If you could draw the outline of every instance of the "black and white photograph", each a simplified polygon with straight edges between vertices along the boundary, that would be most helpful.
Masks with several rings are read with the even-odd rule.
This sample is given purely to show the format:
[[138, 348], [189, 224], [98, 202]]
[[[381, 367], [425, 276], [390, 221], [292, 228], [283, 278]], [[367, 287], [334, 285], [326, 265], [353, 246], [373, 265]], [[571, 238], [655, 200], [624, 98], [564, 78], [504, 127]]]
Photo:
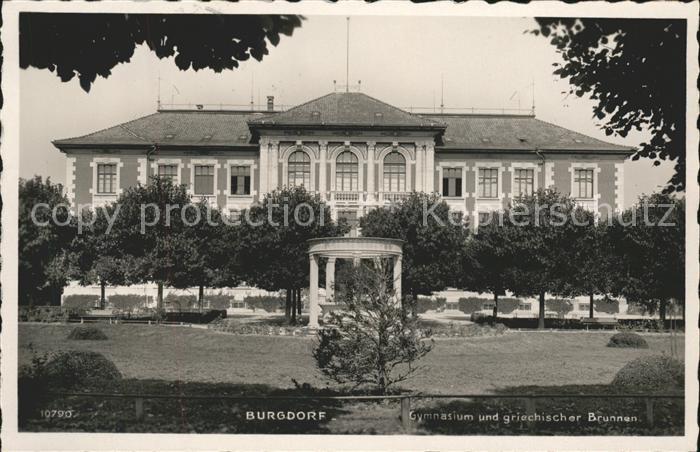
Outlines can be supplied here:
[[359, 5], [196, 2], [110, 2], [50, 4], [19, 1], [3, 7], [2, 216], [2, 437], [9, 450], [236, 449], [278, 449], [473, 449], [520, 449], [692, 450], [697, 438], [698, 278], [697, 4], [567, 5], [469, 5]]

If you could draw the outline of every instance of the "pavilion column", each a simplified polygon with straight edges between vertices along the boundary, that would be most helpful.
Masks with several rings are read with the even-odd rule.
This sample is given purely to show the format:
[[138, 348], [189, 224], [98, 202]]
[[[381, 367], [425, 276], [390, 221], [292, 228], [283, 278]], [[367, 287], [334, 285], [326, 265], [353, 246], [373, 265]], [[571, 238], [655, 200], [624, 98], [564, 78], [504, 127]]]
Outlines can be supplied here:
[[326, 281], [325, 285], [326, 295], [326, 302], [334, 301], [335, 270], [336, 258], [328, 258], [326, 265]]
[[375, 150], [376, 142], [367, 142], [367, 173], [366, 171], [367, 178], [366, 182], [367, 192], [367, 202], [372, 204], [375, 200], [375, 178], [374, 174], [375, 164]]
[[310, 308], [309, 315], [309, 322], [308, 327], [313, 329], [318, 327], [319, 308], [318, 293], [318, 256], [311, 254], [310, 257], [310, 271], [309, 304]]
[[402, 289], [401, 285], [402, 265], [402, 256], [394, 256], [393, 277], [393, 281], [396, 301], [397, 305], [401, 303], [401, 293]]
[[424, 186], [424, 191], [427, 193], [434, 193], [435, 191], [434, 181], [435, 165], [435, 158], [434, 143], [429, 141], [426, 145], [423, 165], [425, 169], [423, 182]]

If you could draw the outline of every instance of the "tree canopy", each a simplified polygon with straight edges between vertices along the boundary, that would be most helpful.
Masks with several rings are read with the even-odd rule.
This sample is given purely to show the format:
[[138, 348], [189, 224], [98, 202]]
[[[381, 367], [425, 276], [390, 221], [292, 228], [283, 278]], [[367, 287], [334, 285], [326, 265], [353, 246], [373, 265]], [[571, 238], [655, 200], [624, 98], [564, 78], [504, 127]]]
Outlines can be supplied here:
[[468, 237], [468, 228], [459, 212], [450, 212], [449, 206], [436, 195], [429, 195], [422, 193], [413, 193], [399, 204], [386, 208], [378, 208], [371, 211], [359, 220], [363, 236], [403, 239], [402, 288], [403, 294], [420, 295], [427, 295], [455, 284], [460, 274], [459, 268], [465, 243]]
[[588, 96], [597, 103], [593, 109], [594, 116], [603, 122], [602, 127], [607, 135], [615, 134], [625, 137], [632, 130], [649, 130], [652, 139], [640, 144], [632, 159], [651, 158], [657, 166], [666, 159], [675, 162], [675, 171], [666, 188], [666, 193], [685, 190], [685, 171], [686, 149], [685, 143], [686, 75], [686, 21], [673, 19], [537, 18], [538, 28], [533, 33], [549, 38], [564, 60], [563, 64], [555, 64], [554, 74], [568, 81], [572, 86], [569, 92], [579, 97]]
[[66, 13], [22, 13], [19, 20], [20, 38], [20, 68], [36, 67], [54, 72], [65, 83], [77, 76], [82, 89], [88, 92], [98, 75], [107, 79], [116, 65], [130, 61], [137, 45], [145, 44], [160, 58], [175, 57], [175, 63], [180, 70], [210, 68], [216, 72], [237, 68], [240, 62], [253, 58], [259, 61], [269, 53], [269, 44], [277, 46], [282, 35], [291, 36], [295, 29], [301, 25], [302, 17], [293, 15], [154, 14], [88, 14]]
[[51, 182], [49, 178], [44, 181], [39, 175], [31, 179], [19, 179], [19, 226], [18, 230], [19, 240], [19, 266], [18, 270], [19, 280], [18, 292], [20, 305], [60, 305], [60, 295], [69, 278], [67, 260], [69, 247], [75, 235], [75, 225], [68, 207], [68, 200], [62, 193], [62, 186]]

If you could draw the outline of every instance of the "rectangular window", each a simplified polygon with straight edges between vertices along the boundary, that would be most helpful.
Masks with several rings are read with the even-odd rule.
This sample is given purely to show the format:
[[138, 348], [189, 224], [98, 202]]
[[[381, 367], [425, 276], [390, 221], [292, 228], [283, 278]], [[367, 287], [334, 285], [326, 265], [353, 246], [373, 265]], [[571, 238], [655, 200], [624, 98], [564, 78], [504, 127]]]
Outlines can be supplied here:
[[518, 307], [518, 310], [529, 311], [531, 310], [531, 304], [527, 303], [520, 303]]
[[513, 194], [515, 197], [532, 195], [534, 190], [534, 169], [514, 169], [514, 181]]
[[590, 303], [579, 303], [578, 306], [578, 310], [581, 311], [588, 311], [590, 307]]
[[97, 164], [97, 193], [102, 194], [116, 194], [117, 186], [117, 167], [116, 163], [112, 163], [108, 164]]
[[250, 166], [231, 166], [230, 194], [235, 195], [250, 195], [251, 191], [250, 185], [251, 183]]
[[498, 198], [498, 168], [480, 168], [478, 172], [478, 198]]
[[462, 197], [462, 170], [459, 168], [443, 168], [442, 191], [442, 195], [446, 197]]
[[178, 169], [178, 164], [159, 164], [158, 167], [158, 176], [163, 179], [169, 179], [173, 184], [177, 183]]
[[584, 199], [593, 199], [593, 169], [574, 169], [574, 192], [573, 194], [575, 198]]
[[483, 304], [482, 307], [483, 310], [493, 310], [494, 306], [495, 308], [495, 303], [491, 302], [487, 302]]
[[214, 165], [195, 165], [194, 170], [194, 195], [214, 195]]
[[487, 211], [485, 212], [478, 212], [478, 224], [479, 226], [483, 226], [491, 224], [495, 219], [495, 213], [493, 212]]

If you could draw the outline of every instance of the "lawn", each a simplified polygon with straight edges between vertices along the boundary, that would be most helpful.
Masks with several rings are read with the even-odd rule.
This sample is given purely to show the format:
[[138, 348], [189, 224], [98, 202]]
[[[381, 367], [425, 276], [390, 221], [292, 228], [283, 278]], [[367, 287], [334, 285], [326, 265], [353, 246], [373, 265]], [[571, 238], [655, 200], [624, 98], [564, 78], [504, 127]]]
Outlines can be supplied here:
[[[132, 399], [62, 396], [30, 397], [20, 418], [20, 429], [26, 431], [279, 433], [388, 434], [405, 433], [398, 416], [399, 401], [366, 402], [319, 400], [292, 401], [275, 399], [269, 396], [309, 396], [343, 394], [348, 390], [326, 380], [316, 368], [312, 355], [314, 338], [283, 336], [247, 336], [219, 333], [202, 328], [137, 325], [100, 325], [109, 338], [105, 341], [70, 341], [66, 338], [74, 326], [51, 324], [19, 324], [19, 356], [21, 364], [30, 363], [33, 351], [40, 354], [67, 349], [99, 351], [113, 361], [124, 376], [123, 380], [77, 390], [118, 393], [251, 396], [262, 397], [251, 401], [148, 399], [144, 402], [145, 418], [136, 419]], [[669, 336], [646, 335], [649, 349], [618, 349], [605, 346], [612, 332], [510, 332], [499, 336], [466, 338], [436, 339], [434, 349], [422, 362], [423, 372], [403, 385], [402, 389], [426, 394], [511, 393], [579, 394], [616, 392], [608, 383], [625, 363], [641, 355], [662, 353], [669, 350]], [[478, 423], [426, 421], [416, 422], [412, 431], [419, 434], [457, 434], [680, 435], [683, 430], [683, 401], [656, 401], [655, 428], [646, 427], [643, 401], [622, 401], [618, 399], [566, 399], [540, 399], [536, 409], [543, 413], [585, 414], [589, 412], [636, 414], [640, 419], [631, 425], [600, 424]], [[525, 410], [520, 399], [485, 401], [475, 399], [416, 399], [412, 407], [416, 413], [521, 413]], [[279, 421], [248, 422], [245, 413], [274, 411], [319, 410], [328, 414], [324, 421], [291, 422]], [[70, 419], [44, 418], [41, 410], [68, 410], [77, 414]]]
[[[218, 333], [201, 328], [134, 325], [100, 325], [110, 339], [106, 341], [68, 341], [67, 337], [73, 325], [19, 324], [19, 359], [21, 364], [31, 361], [30, 345], [39, 353], [70, 349], [99, 351], [114, 362], [125, 378], [218, 383], [257, 383], [279, 388], [295, 387], [291, 379], [317, 387], [334, 386], [316, 369], [312, 354], [314, 339], [306, 337], [270, 336], [242, 336]], [[487, 393], [507, 387], [525, 385], [548, 386], [586, 384], [607, 384], [624, 364], [641, 355], [668, 352], [671, 343], [668, 336], [645, 335], [650, 349], [618, 349], [605, 346], [612, 332], [510, 332], [502, 336], [467, 338], [436, 339], [434, 349], [421, 363], [424, 368], [421, 374], [403, 385], [404, 389], [429, 393]], [[683, 336], [679, 336], [680, 353], [683, 354]]]

